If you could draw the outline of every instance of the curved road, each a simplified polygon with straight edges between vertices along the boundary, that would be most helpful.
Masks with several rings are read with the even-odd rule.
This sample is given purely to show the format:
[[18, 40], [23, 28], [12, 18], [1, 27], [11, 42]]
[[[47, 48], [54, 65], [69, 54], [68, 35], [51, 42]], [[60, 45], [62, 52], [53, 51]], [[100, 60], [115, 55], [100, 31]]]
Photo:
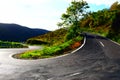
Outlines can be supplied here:
[[102, 37], [95, 35], [87, 34], [86, 36], [86, 40], [85, 44], [82, 48], [75, 52], [68, 55], [67, 55], [60, 57], [48, 59], [34, 60], [28, 60], [30, 61], [24, 60], [20, 60], [11, 58], [11, 55], [14, 53], [18, 53], [23, 51], [26, 49], [20, 50], [0, 50], [0, 80], [120, 80], [120, 45], [112, 41]]

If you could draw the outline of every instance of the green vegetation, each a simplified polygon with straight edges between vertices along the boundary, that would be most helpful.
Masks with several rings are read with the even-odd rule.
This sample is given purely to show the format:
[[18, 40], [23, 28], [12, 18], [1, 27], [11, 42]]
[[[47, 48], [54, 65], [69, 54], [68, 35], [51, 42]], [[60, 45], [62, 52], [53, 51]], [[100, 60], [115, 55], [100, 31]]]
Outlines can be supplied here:
[[26, 48], [27, 46], [20, 43], [14, 42], [1, 41], [0, 42], [0, 48]]
[[26, 43], [29, 44], [35, 44], [39, 45], [44, 44], [50, 46], [54, 45], [58, 45], [64, 42], [65, 37], [67, 33], [67, 30], [64, 28], [60, 28], [62, 29], [54, 30], [56, 31], [46, 33], [46, 34], [35, 37], [28, 39]]
[[80, 1], [78, 1], [74, 0], [74, 2], [73, 0], [68, 8], [67, 7], [66, 13], [63, 13], [61, 17], [62, 22], [60, 22], [59, 21], [58, 26], [61, 26], [68, 27], [68, 31], [66, 36], [66, 40], [69, 40], [79, 35], [80, 34], [79, 30], [80, 30], [79, 26], [79, 22], [81, 18], [82, 17], [87, 14], [86, 11], [87, 7], [88, 9], [89, 7], [87, 2], [82, 0]]
[[32, 38], [31, 37], [28, 41], [27, 39], [27, 43], [32, 44], [44, 44], [48, 46], [43, 49], [44, 50], [38, 50], [28, 51], [24, 53], [18, 55], [18, 58], [31, 59], [46, 58], [60, 55], [72, 50], [73, 50], [81, 45], [83, 37], [79, 35], [81, 34], [79, 33], [86, 32], [87, 32], [101, 35], [105, 37], [107, 37], [119, 43], [120, 43], [120, 4], [117, 2], [113, 3], [109, 9], [106, 9], [100, 10], [96, 12], [86, 12], [86, 9], [89, 8], [88, 3], [82, 0], [80, 1], [73, 0], [70, 5], [67, 9], [66, 13], [62, 14], [61, 20], [63, 21], [61, 22], [59, 22], [58, 25], [64, 27], [60, 29], [52, 32], [50, 32], [44, 35]]
[[20, 55], [19, 54], [19, 58], [30, 59], [36, 59], [43, 58], [47, 58], [60, 55], [65, 54], [65, 52], [67, 52], [71, 50], [75, 49], [81, 45], [81, 42], [80, 41], [84, 38], [79, 36], [77, 37], [76, 38], [63, 43], [63, 44], [58, 45], [54, 46], [45, 47], [43, 50], [38, 50], [28, 51]]
[[88, 32], [101, 35], [105, 37], [107, 37], [119, 43], [120, 43], [120, 33], [119, 35], [120, 31], [120, 22], [119, 24], [120, 20], [120, 4], [117, 3], [119, 2], [115, 2], [110, 8], [111, 9], [106, 9], [100, 10], [96, 12], [90, 12], [86, 15], [80, 20], [80, 28], [81, 32]]

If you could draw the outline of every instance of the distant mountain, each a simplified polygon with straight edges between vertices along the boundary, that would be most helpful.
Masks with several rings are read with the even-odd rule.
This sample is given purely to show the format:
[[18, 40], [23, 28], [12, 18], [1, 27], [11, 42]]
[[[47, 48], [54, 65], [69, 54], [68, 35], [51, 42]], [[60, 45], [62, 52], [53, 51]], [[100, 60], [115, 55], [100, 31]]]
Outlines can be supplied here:
[[29, 38], [40, 35], [44, 34], [50, 31], [42, 29], [33, 29], [23, 26], [16, 24], [8, 24], [0, 23], [0, 40], [7, 41], [12, 41], [23, 42], [27, 40]]

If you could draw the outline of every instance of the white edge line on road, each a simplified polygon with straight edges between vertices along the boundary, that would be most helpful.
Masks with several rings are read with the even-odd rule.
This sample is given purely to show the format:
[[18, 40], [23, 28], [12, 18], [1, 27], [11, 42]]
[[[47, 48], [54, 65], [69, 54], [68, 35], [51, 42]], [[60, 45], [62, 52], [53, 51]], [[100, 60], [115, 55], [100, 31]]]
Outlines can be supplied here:
[[100, 41], [99, 41], [102, 46], [105, 47], [105, 45]]
[[70, 75], [69, 76], [69, 77], [79, 75], [81, 73], [74, 73]]
[[109, 39], [110, 41], [120, 46], [120, 44], [114, 41]]
[[[86, 37], [84, 37], [84, 40], [82, 45], [78, 48], [70, 53], [63, 55], [55, 57], [42, 59], [33, 60], [28, 60], [30, 61], [35, 61], [46, 60], [55, 59], [66, 56], [72, 54], [76, 52], [84, 46], [86, 42]], [[15, 54], [17, 53], [12, 53], [14, 54], [9, 55], [10, 58], [14, 59], [16, 58], [11, 57]], [[27, 60], [25, 60], [17, 59], [15, 60], [24, 61], [29, 61]]]
[[70, 53], [74, 53], [80, 49], [85, 45], [86, 41], [86, 37], [85, 36], [83, 44], [78, 48], [75, 50]]
[[70, 53], [63, 55], [51, 58], [45, 58], [48, 59], [53, 59], [63, 57], [74, 53], [81, 49], [85, 44], [86, 42], [86, 37], [84, 37], [84, 41], [82, 45], [78, 48]]

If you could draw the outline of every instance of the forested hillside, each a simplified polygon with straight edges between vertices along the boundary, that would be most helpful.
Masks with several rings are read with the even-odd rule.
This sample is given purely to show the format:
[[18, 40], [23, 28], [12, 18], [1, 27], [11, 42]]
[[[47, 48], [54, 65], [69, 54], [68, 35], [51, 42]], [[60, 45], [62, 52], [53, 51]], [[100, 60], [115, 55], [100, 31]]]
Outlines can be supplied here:
[[64, 41], [67, 31], [65, 28], [62, 28], [51, 32], [45, 33], [47, 34], [37, 36], [29, 39], [27, 41], [28, 44], [45, 44], [54, 45], [52, 44], [56, 45], [64, 42]]
[[92, 33], [101, 35], [109, 38], [120, 43], [120, 4], [118, 2], [114, 2], [116, 3], [113, 3], [109, 9], [105, 9], [97, 11], [98, 12], [90, 12], [83, 17], [80, 21], [79, 27], [80, 25], [80, 30], [84, 32], [90, 32]]
[[48, 32], [47, 30], [39, 29], [33, 29], [23, 26], [15, 24], [6, 24], [0, 23], [0, 40], [5, 41], [11, 41], [24, 42], [29, 38], [40, 35], [44, 34]]

